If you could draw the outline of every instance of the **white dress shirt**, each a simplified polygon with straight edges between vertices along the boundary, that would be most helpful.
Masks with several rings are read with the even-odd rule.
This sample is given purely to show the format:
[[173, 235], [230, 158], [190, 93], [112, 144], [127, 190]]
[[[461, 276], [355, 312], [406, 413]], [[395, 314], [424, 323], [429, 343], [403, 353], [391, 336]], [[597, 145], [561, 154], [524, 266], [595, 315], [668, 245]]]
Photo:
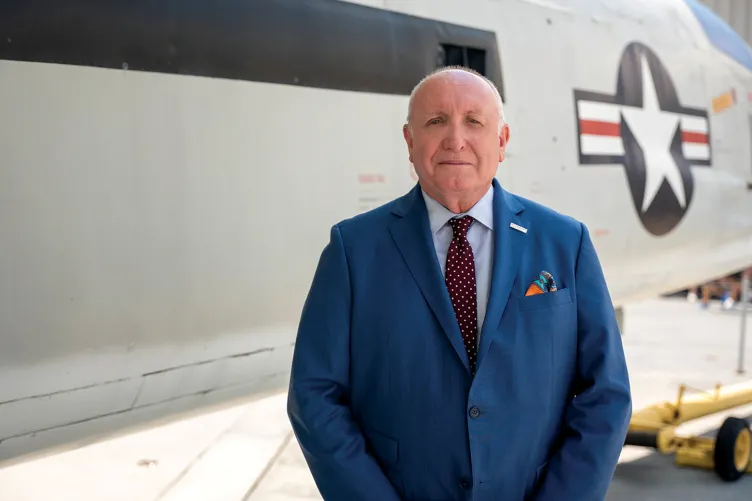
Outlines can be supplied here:
[[485, 194], [468, 212], [461, 214], [456, 214], [452, 212], [421, 190], [427, 209], [436, 254], [441, 267], [442, 275], [445, 275], [446, 263], [448, 249], [453, 237], [453, 231], [448, 222], [451, 218], [457, 218], [469, 215], [475, 219], [468, 231], [467, 238], [473, 251], [475, 265], [477, 305], [478, 311], [478, 338], [479, 340], [486, 311], [490, 287], [493, 257], [493, 185]]

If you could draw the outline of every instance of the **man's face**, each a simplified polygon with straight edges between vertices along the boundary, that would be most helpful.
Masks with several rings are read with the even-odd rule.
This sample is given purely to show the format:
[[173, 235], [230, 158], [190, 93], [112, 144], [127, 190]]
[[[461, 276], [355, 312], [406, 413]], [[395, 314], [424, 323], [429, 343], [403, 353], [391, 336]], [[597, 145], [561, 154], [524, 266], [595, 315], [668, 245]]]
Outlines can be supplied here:
[[499, 162], [503, 161], [505, 149], [509, 136], [509, 127], [498, 128], [500, 119], [497, 99], [494, 92], [487, 83], [475, 75], [459, 71], [453, 71], [436, 75], [423, 83], [414, 96], [411, 120], [411, 127], [405, 127], [403, 131], [409, 153], [422, 187], [429, 195], [439, 200], [481, 196], [487, 191], [497, 171]]

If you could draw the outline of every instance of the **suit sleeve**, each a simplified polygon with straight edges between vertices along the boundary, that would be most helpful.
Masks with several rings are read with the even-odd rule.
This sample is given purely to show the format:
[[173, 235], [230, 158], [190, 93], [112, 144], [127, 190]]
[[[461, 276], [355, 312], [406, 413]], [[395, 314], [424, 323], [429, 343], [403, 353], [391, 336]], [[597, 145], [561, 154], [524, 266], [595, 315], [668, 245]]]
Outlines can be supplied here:
[[605, 498], [624, 443], [632, 413], [631, 391], [621, 337], [611, 299], [598, 257], [586, 227], [581, 224], [582, 233], [575, 271], [578, 331], [577, 360], [573, 396], [566, 410], [563, 421], [561, 447], [551, 458], [534, 501], [558, 501], [562, 500], [601, 501]]
[[373, 457], [366, 451], [364, 438], [352, 417], [349, 405], [350, 342], [351, 287], [345, 250], [338, 226], [331, 229], [330, 241], [323, 251], [303, 310], [294, 350], [287, 408], [292, 427], [317, 486], [325, 501], [401, 501], [395, 490]]

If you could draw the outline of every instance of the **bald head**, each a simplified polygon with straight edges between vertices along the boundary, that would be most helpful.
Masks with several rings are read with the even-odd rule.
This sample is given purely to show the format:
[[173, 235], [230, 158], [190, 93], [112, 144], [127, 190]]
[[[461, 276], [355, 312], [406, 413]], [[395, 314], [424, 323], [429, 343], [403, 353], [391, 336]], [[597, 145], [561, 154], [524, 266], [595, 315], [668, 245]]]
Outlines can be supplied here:
[[502, 101], [496, 87], [489, 81], [471, 70], [460, 68], [444, 68], [428, 76], [417, 85], [410, 98], [408, 121], [403, 127], [403, 134], [408, 148], [409, 158], [418, 176], [420, 185], [427, 194], [455, 213], [464, 212], [487, 192], [496, 173], [499, 163], [504, 160], [506, 146], [509, 139], [509, 126], [504, 123]]
[[472, 86], [474, 81], [475, 82], [486, 88], [495, 105], [499, 120], [499, 127], [502, 127], [505, 122], [504, 116], [503, 103], [498, 89], [492, 81], [472, 69], [460, 66], [450, 66], [440, 68], [426, 76], [415, 86], [410, 95], [408, 105], [408, 110], [406, 123], [408, 127], [412, 127], [412, 121], [414, 113], [415, 102], [420, 99], [423, 90], [427, 87], [430, 89], [431, 85], [426, 85], [438, 81], [454, 84], [467, 85]]

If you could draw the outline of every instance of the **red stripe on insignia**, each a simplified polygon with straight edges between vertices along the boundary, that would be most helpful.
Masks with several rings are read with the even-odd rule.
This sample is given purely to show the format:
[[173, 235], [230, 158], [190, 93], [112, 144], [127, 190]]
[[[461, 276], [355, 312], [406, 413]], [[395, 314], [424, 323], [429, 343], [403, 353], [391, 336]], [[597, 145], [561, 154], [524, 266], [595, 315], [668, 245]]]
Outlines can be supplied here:
[[586, 135], [611, 136], [620, 136], [620, 124], [616, 123], [582, 119], [580, 122], [580, 128], [581, 134]]
[[682, 140], [687, 143], [691, 143], [708, 144], [708, 135], [704, 133], [683, 131], [682, 134]]

